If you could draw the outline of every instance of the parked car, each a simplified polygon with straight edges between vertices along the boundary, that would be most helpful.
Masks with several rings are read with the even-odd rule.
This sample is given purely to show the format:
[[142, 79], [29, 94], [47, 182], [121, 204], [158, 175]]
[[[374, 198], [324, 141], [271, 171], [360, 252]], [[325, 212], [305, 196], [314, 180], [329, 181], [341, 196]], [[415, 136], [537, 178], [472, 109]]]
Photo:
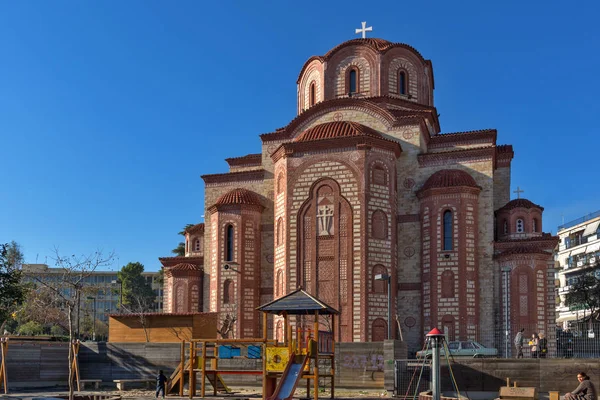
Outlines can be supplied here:
[[[490, 357], [496, 357], [498, 353], [497, 349], [495, 348], [486, 347], [480, 343], [475, 341], [452, 341], [448, 343], [448, 348], [452, 357], [471, 357], [475, 358]], [[417, 358], [431, 358], [432, 354], [432, 349], [430, 348], [426, 350], [417, 351]], [[440, 355], [445, 357], [445, 348], [440, 348]]]

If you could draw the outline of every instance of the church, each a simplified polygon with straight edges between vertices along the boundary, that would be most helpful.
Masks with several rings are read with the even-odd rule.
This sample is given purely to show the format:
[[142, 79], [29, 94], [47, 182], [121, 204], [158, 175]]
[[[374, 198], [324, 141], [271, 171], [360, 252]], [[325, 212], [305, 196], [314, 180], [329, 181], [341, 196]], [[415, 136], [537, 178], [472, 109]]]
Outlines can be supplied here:
[[[542, 217], [543, 207], [523, 198], [510, 199], [512, 145], [498, 143], [496, 129], [443, 133], [434, 103], [434, 76], [432, 63], [410, 45], [365, 36], [338, 44], [324, 55], [312, 56], [301, 66], [297, 81], [297, 115], [285, 126], [260, 135], [262, 147], [249, 154], [226, 159], [230, 171], [202, 175], [205, 187], [204, 221], [185, 231], [185, 257], [160, 257], [165, 272], [164, 310], [171, 313], [216, 312], [231, 323], [231, 338], [261, 337], [262, 321], [256, 307], [301, 288], [341, 312], [335, 330], [338, 342], [369, 342], [387, 339], [389, 322], [393, 339], [403, 339], [413, 351], [422, 346], [424, 334], [436, 326], [445, 332], [449, 340], [474, 340], [501, 349], [524, 326], [528, 332], [544, 332], [552, 344], [555, 328], [554, 250], [559, 238], [543, 232]], [[275, 316], [268, 326], [272, 338], [283, 339], [283, 318]]]

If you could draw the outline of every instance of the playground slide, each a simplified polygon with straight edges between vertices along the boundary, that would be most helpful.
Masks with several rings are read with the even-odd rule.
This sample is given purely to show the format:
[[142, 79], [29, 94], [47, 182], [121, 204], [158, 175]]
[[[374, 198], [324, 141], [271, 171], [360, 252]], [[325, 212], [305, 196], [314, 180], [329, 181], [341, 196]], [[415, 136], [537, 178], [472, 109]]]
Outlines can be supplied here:
[[302, 375], [305, 366], [308, 359], [308, 355], [298, 355], [292, 354], [289, 362], [282, 374], [282, 376], [275, 390], [274, 394], [266, 400], [291, 400], [298, 383]]

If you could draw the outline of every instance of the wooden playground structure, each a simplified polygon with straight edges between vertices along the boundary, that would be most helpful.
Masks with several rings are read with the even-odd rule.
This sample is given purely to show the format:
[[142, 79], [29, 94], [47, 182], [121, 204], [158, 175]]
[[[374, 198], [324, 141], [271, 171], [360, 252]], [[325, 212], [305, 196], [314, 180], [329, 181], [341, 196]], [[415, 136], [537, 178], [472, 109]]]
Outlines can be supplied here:
[[[299, 289], [285, 296], [258, 308], [263, 314], [263, 338], [229, 339], [199, 339], [181, 343], [181, 353], [180, 364], [171, 376], [166, 390], [169, 394], [177, 389], [179, 396], [184, 396], [184, 384], [187, 376], [190, 400], [196, 396], [196, 388], [197, 376], [200, 375], [200, 397], [205, 397], [207, 380], [211, 385], [214, 394], [231, 392], [222, 378], [227, 375], [262, 375], [262, 393], [265, 400], [290, 400], [301, 379], [306, 379], [307, 396], [309, 396], [313, 382], [313, 399], [318, 400], [320, 378], [330, 378], [331, 398], [334, 398], [335, 362], [334, 364], [336, 316], [340, 313], [303, 290]], [[219, 368], [219, 352], [244, 345], [248, 350], [247, 358], [262, 359], [262, 369], [253, 370], [245, 369]], [[268, 314], [281, 315], [284, 320], [284, 341], [279, 344], [276, 340], [268, 339], [267, 320]], [[331, 327], [329, 331], [320, 330], [323, 316], [331, 317], [327, 325]], [[297, 316], [295, 330], [290, 323], [290, 316]], [[308, 319], [313, 319], [311, 328], [306, 328]], [[325, 374], [319, 370], [323, 367], [328, 368]], [[236, 353], [234, 359], [242, 356]]]

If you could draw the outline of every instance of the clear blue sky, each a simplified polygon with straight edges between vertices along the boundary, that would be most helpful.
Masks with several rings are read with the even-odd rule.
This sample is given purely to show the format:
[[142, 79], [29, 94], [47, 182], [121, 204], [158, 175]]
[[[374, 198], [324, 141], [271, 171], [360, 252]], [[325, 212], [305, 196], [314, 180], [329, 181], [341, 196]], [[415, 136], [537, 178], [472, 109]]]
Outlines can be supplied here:
[[544, 206], [544, 230], [555, 232], [564, 215], [565, 222], [600, 209], [600, 185], [598, 181], [598, 135], [600, 46], [598, 1], [457, 1], [410, 2], [256, 1], [131, 1], [17, 1], [0, 3], [0, 149], [2, 168], [0, 204], [0, 242], [15, 240], [23, 246], [27, 262], [49, 262], [56, 245], [64, 255], [114, 250], [118, 256], [114, 270], [131, 261], [141, 261], [149, 271], [159, 269], [158, 256], [167, 256], [182, 238], [176, 234], [187, 223], [200, 223], [203, 212], [203, 182], [199, 175], [226, 172], [225, 158], [260, 152], [260, 134], [285, 125], [295, 116], [297, 74], [311, 55], [322, 55], [339, 43], [357, 37], [353, 32], [364, 20], [375, 29], [371, 36], [411, 44], [434, 63], [435, 97], [443, 132], [497, 128], [499, 143], [514, 145], [512, 185], [525, 189], [524, 197]]

